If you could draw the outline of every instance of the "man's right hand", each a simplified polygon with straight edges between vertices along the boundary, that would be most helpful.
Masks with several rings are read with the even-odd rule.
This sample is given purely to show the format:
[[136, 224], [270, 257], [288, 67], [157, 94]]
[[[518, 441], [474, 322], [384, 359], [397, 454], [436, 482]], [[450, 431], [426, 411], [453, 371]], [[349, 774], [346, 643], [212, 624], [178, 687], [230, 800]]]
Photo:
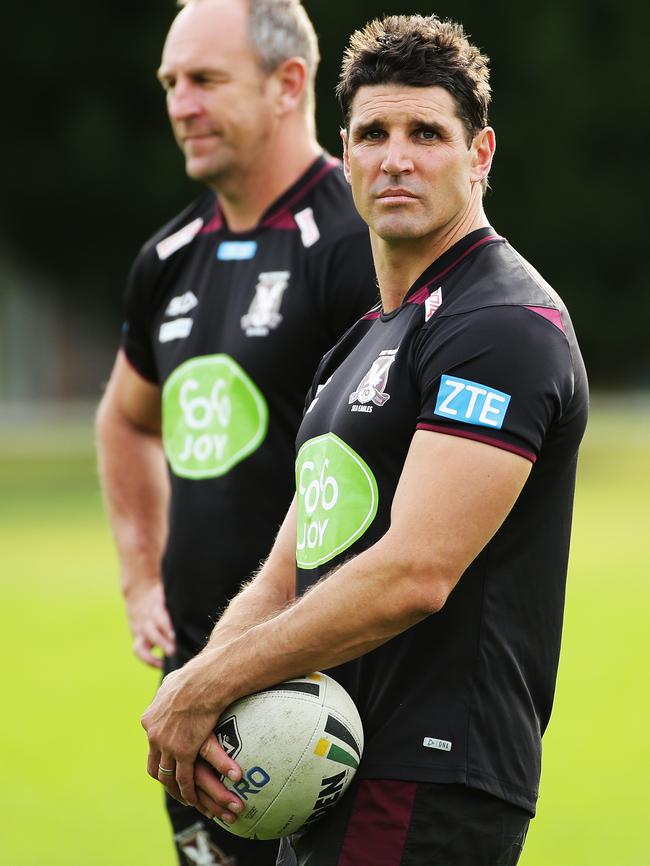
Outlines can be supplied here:
[[157, 582], [141, 588], [131, 588], [125, 594], [126, 611], [130, 630], [133, 637], [133, 650], [137, 657], [146, 664], [159, 669], [163, 667], [163, 659], [154, 651], [159, 648], [167, 656], [173, 655], [176, 649], [175, 635], [165, 602], [162, 582]]

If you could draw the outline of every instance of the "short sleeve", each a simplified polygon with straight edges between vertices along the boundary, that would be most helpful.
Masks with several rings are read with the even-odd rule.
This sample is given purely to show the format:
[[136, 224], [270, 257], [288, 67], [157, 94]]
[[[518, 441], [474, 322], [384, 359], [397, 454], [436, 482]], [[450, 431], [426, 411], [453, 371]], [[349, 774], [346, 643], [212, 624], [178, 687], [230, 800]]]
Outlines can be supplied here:
[[154, 383], [158, 383], [159, 378], [151, 340], [151, 316], [150, 311], [151, 276], [148, 272], [147, 263], [147, 254], [143, 250], [137, 258], [132, 267], [128, 277], [125, 295], [125, 318], [122, 331], [122, 347], [129, 362], [141, 376]]
[[534, 462], [542, 449], [548, 430], [570, 402], [573, 392], [573, 368], [567, 339], [561, 327], [523, 306], [495, 306], [441, 319], [421, 331], [414, 344], [413, 362], [420, 393], [420, 405], [417, 428], [451, 434], [484, 442], [521, 455]]
[[352, 325], [378, 302], [378, 289], [367, 227], [365, 225], [354, 229], [326, 247], [317, 257], [313, 263], [314, 269], [313, 277], [317, 284], [321, 321], [325, 322], [328, 332], [330, 345], [334, 344]]

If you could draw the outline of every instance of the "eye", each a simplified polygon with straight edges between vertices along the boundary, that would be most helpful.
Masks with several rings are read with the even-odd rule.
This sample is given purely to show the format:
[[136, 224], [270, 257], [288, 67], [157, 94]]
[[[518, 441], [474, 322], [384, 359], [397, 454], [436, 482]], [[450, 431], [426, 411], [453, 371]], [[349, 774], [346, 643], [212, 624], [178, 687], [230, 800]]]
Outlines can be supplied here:
[[370, 141], [380, 141], [385, 135], [384, 131], [378, 128], [370, 129], [363, 132], [361, 136], [362, 139]]
[[421, 140], [428, 141], [434, 141], [440, 137], [437, 131], [433, 129], [424, 127], [418, 130], [416, 134]]
[[167, 93], [174, 89], [175, 83], [175, 79], [168, 77], [160, 79], [160, 83], [163, 89]]

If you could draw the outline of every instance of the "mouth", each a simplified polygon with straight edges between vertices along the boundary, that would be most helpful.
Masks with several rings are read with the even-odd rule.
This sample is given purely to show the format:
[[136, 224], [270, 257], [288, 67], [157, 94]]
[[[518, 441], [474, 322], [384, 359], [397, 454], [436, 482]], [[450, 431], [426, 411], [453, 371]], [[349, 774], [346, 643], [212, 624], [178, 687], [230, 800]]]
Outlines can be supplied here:
[[194, 144], [192, 143], [218, 138], [219, 134], [215, 132], [205, 132], [201, 133], [189, 133], [180, 137], [183, 145]]
[[401, 203], [414, 200], [419, 197], [412, 192], [403, 188], [388, 188], [379, 193], [376, 198], [387, 203]]

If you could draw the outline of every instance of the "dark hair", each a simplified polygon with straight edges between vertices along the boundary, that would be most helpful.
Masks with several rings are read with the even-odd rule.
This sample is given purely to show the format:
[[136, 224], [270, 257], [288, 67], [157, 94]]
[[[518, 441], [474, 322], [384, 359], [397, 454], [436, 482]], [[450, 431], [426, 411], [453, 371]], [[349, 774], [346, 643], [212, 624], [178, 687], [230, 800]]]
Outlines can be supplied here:
[[489, 58], [470, 43], [461, 25], [451, 21], [443, 21], [435, 16], [408, 15], [394, 16], [373, 20], [364, 28], [353, 33], [343, 57], [340, 79], [336, 90], [342, 110], [345, 126], [349, 127], [352, 102], [357, 91], [365, 85], [394, 84], [416, 87], [442, 86], [455, 98], [459, 117], [465, 125], [470, 143], [476, 133], [487, 125], [491, 90], [489, 82]]

